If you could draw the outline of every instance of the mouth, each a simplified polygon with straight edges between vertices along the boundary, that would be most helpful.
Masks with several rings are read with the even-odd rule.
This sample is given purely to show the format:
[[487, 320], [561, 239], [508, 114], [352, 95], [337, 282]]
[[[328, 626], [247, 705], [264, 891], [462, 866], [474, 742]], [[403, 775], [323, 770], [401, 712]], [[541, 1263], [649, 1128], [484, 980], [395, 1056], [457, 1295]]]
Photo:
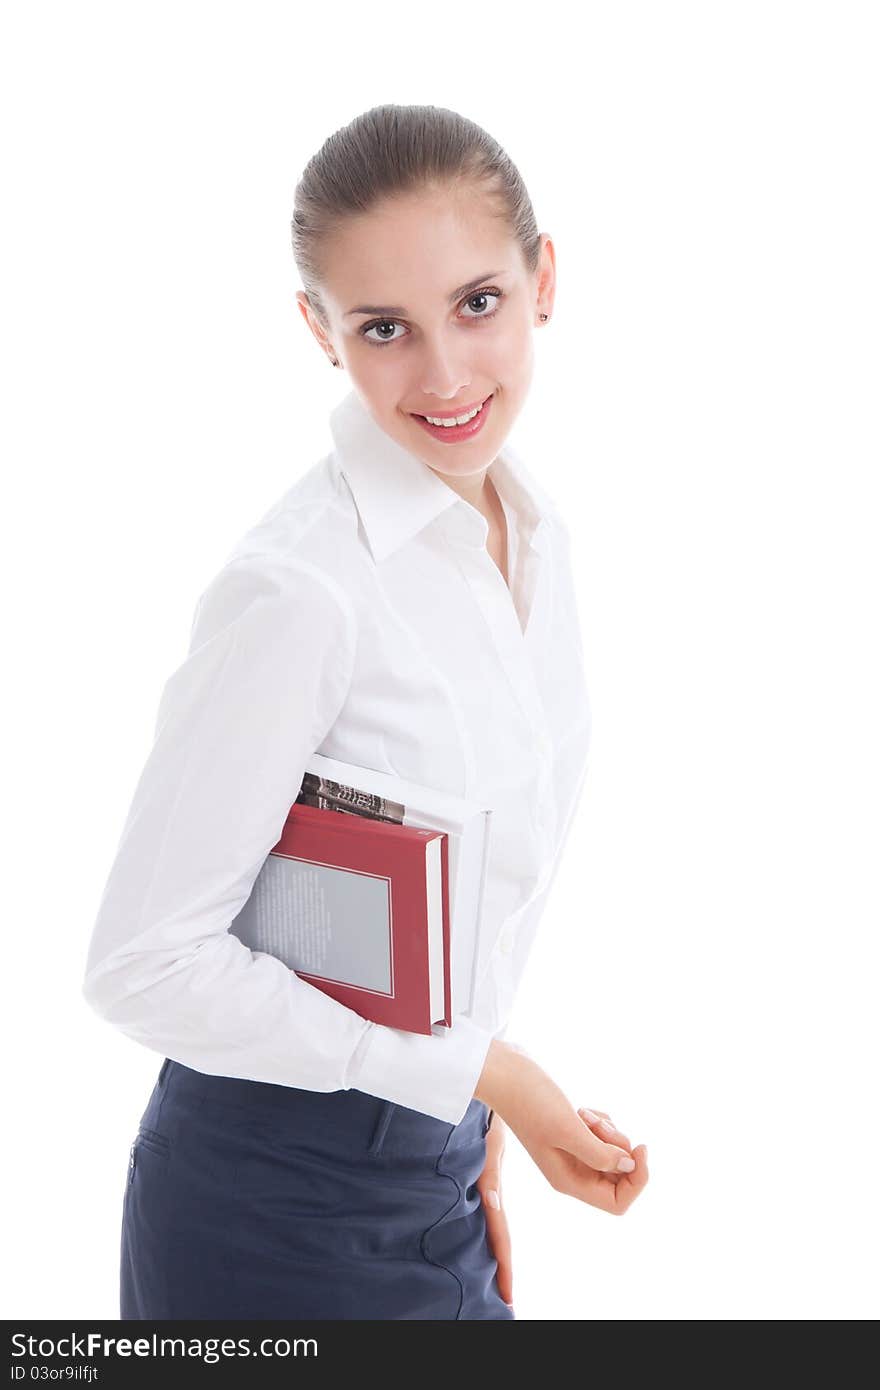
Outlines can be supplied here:
[[454, 412], [441, 413], [430, 417], [411, 412], [423, 429], [433, 437], [445, 443], [457, 442], [475, 437], [484, 426], [494, 396], [493, 392], [482, 401]]

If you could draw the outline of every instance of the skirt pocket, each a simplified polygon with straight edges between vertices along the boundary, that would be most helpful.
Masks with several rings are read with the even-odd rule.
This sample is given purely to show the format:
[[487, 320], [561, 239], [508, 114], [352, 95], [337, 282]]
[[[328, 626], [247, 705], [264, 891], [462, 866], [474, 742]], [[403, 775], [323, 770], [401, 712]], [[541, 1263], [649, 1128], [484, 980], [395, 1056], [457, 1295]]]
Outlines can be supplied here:
[[138, 1153], [145, 1150], [160, 1159], [167, 1161], [170, 1156], [170, 1142], [167, 1137], [141, 1124], [130, 1147], [128, 1173], [126, 1187], [130, 1186], [134, 1179], [138, 1163]]
[[153, 1150], [161, 1156], [167, 1157], [170, 1151], [170, 1141], [167, 1137], [141, 1123], [134, 1143]]

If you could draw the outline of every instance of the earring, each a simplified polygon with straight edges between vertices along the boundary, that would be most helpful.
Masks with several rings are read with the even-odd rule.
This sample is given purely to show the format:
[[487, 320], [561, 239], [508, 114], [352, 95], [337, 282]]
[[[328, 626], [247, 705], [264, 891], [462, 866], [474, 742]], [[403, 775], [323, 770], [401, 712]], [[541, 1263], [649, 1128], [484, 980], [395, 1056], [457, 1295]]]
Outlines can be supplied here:
[[540, 317], [541, 322], [546, 322], [548, 319], [548, 313], [541, 313], [539, 317]]
[[336, 358], [332, 358], [330, 359], [332, 367], [338, 367], [339, 363], [337, 359]]

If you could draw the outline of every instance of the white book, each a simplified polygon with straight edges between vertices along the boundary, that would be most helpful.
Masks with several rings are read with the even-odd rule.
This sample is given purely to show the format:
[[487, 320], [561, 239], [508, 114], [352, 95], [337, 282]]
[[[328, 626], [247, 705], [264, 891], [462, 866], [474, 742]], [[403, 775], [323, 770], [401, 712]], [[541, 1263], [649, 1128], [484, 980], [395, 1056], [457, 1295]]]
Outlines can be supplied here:
[[353, 812], [414, 827], [446, 832], [448, 839], [452, 1013], [469, 1013], [473, 1005], [491, 827], [491, 809], [453, 794], [389, 774], [314, 753], [307, 763], [299, 800], [307, 804], [335, 805]]

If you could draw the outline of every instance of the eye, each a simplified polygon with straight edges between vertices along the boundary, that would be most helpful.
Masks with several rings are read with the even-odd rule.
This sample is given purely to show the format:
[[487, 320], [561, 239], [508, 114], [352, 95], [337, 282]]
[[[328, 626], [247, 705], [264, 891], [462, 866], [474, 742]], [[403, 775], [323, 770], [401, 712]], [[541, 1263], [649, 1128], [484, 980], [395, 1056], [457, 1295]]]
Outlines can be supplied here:
[[466, 305], [473, 305], [475, 301], [479, 304], [488, 302], [490, 299], [495, 301], [494, 307], [490, 307], [490, 312], [478, 312], [472, 315], [465, 315], [465, 317], [485, 318], [492, 317], [497, 309], [497, 305], [502, 297], [502, 291], [491, 289], [485, 289], [472, 293], [465, 302]]
[[360, 331], [367, 341], [373, 343], [383, 343], [396, 341], [398, 339], [383, 331], [377, 339], [367, 335], [379, 329], [385, 330], [403, 326], [394, 320], [378, 320], [364, 326]]

